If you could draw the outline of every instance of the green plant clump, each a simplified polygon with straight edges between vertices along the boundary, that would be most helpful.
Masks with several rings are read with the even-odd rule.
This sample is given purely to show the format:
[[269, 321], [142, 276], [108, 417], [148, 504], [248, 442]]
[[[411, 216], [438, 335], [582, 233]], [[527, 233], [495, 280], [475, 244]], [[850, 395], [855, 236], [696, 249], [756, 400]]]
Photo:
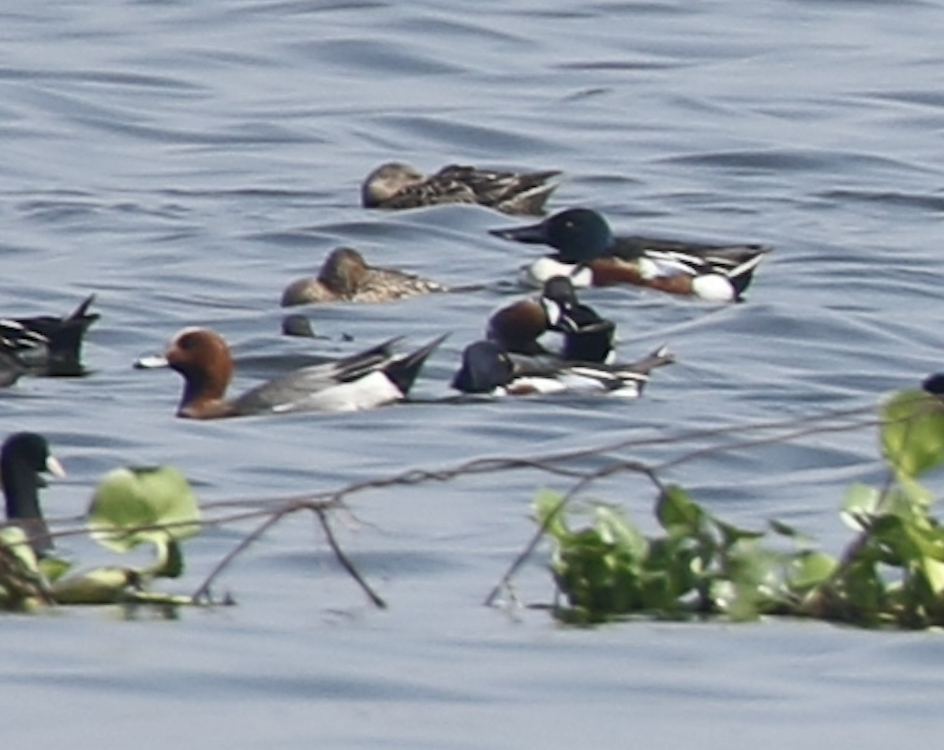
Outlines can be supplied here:
[[166, 467], [121, 468], [107, 474], [96, 489], [87, 516], [87, 527], [93, 539], [114, 552], [124, 553], [143, 543], [153, 544], [156, 555], [153, 563], [139, 567], [112, 565], [70, 574], [71, 563], [54, 557], [38, 559], [21, 528], [10, 527], [0, 530], [0, 609], [29, 610], [52, 604], [81, 604], [144, 603], [173, 605], [189, 603], [189, 598], [149, 591], [147, 584], [157, 577], [177, 578], [183, 572], [184, 560], [180, 542], [200, 531], [200, 512], [195, 497], [185, 477], [174, 467]]
[[563, 601], [554, 610], [566, 622], [593, 623], [631, 615], [667, 619], [721, 616], [740, 621], [771, 615], [810, 617], [868, 627], [924, 628], [944, 625], [944, 530], [930, 512], [935, 497], [917, 478], [944, 463], [944, 403], [926, 392], [909, 390], [895, 393], [883, 406], [880, 433], [881, 452], [888, 468], [888, 480], [882, 488], [857, 483], [847, 490], [840, 516], [856, 533], [838, 558], [818, 550], [794, 528], [774, 520], [765, 531], [744, 530], [722, 521], [695, 502], [681, 486], [665, 486], [655, 504], [655, 516], [662, 533], [646, 536], [617, 507], [597, 502], [583, 513], [591, 517], [586, 525], [573, 529], [568, 522], [574, 514], [560, 494], [544, 489], [535, 501], [536, 520], [554, 545], [550, 568]]

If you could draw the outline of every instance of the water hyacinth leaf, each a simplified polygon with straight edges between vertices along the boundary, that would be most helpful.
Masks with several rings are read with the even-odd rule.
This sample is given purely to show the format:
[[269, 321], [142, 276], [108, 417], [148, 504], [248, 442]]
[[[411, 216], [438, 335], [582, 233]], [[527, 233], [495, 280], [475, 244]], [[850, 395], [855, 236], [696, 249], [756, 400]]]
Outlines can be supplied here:
[[548, 534], [558, 539], [564, 538], [569, 532], [566, 525], [563, 512], [564, 508], [563, 496], [558, 492], [549, 488], [543, 488], [538, 491], [533, 503], [535, 517], [538, 523]]
[[794, 527], [776, 519], [773, 519], [768, 522], [772, 531], [779, 535], [793, 539], [804, 538], [802, 534]]
[[836, 571], [838, 563], [834, 557], [818, 551], [807, 551], [793, 556], [790, 560], [787, 573], [787, 583], [793, 591], [804, 592], [824, 584]]
[[165, 537], [160, 540], [154, 539], [157, 549], [157, 562], [149, 568], [141, 572], [149, 576], [175, 578], [180, 577], [184, 570], [184, 560], [181, 546], [176, 540]]
[[935, 501], [935, 495], [918, 481], [907, 476], [899, 476], [898, 481], [899, 496], [911, 512], [915, 511], [924, 512]]
[[23, 529], [17, 526], [8, 526], [0, 529], [0, 608], [23, 611], [34, 609], [49, 602], [47, 587], [38, 567], [37, 557], [28, 540], [28, 536]]
[[922, 560], [921, 567], [925, 577], [934, 594], [939, 597], [944, 590], [944, 563], [937, 559], [927, 557]]
[[647, 552], [648, 544], [643, 534], [617, 509], [604, 505], [600, 505], [595, 508], [596, 522], [596, 530], [603, 542], [614, 546], [624, 553], [635, 559], [644, 557]]
[[93, 569], [82, 573], [64, 578], [54, 584], [52, 588], [52, 595], [57, 603], [65, 605], [99, 605], [116, 603], [126, 600], [128, 592], [137, 584], [138, 576], [136, 572], [130, 569], [116, 566], [108, 566]]
[[29, 538], [26, 533], [21, 527], [14, 525], [0, 527], [0, 546], [4, 547], [4, 552], [14, 558], [17, 566], [20, 570], [34, 574], [39, 574], [38, 558], [29, 542]]
[[200, 512], [194, 495], [185, 477], [173, 467], [117, 468], [105, 476], [94, 494], [88, 516], [87, 524], [94, 538], [105, 546], [115, 551], [124, 552], [145, 541], [181, 539], [194, 535], [199, 531]]
[[874, 487], [861, 483], [854, 483], [847, 488], [842, 505], [842, 509], [840, 514], [843, 521], [848, 527], [856, 531], [865, 531], [869, 525], [868, 520], [878, 513], [882, 497], [880, 491]]
[[39, 569], [48, 581], [55, 581], [63, 577], [72, 567], [72, 563], [60, 558], [50, 556], [39, 559]]
[[694, 536], [703, 532], [707, 515], [703, 509], [695, 503], [684, 489], [677, 485], [670, 485], [661, 493], [656, 506], [656, 517], [662, 527], [671, 533], [679, 533]]
[[913, 478], [944, 463], [944, 403], [938, 398], [920, 390], [904, 390], [896, 393], [885, 403], [883, 410], [883, 424], [881, 428], [881, 442], [884, 455], [898, 475]]
[[723, 547], [726, 548], [730, 547], [742, 540], [754, 540], [762, 538], [765, 536], [764, 532], [755, 531], [744, 529], [722, 521], [718, 519], [713, 519], [713, 523], [721, 533], [723, 541]]

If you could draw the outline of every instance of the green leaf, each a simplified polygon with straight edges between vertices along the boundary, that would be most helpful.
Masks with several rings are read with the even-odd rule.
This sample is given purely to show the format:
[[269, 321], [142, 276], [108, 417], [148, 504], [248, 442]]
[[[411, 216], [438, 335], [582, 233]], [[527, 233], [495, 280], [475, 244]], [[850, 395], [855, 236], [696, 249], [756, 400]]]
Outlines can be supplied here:
[[944, 405], [939, 399], [921, 390], [904, 390], [895, 393], [884, 405], [881, 438], [883, 452], [887, 460], [899, 476], [914, 478], [931, 469], [944, 463]]
[[111, 604], [126, 600], [128, 593], [137, 582], [139, 574], [128, 568], [109, 566], [97, 568], [59, 580], [52, 586], [52, 596], [57, 603], [65, 605], [92, 605]]
[[807, 591], [823, 584], [833, 575], [837, 568], [838, 563], [836, 559], [829, 555], [816, 551], [806, 551], [792, 556], [788, 568], [787, 576], [788, 584], [792, 590], [799, 592]]
[[595, 527], [602, 541], [617, 548], [621, 552], [632, 558], [639, 559], [646, 555], [648, 547], [646, 539], [632, 523], [617, 509], [601, 504], [595, 508], [596, 523]]
[[98, 487], [93, 497], [87, 523], [93, 537], [103, 545], [117, 552], [124, 552], [147, 540], [164, 545], [168, 537], [179, 540], [196, 534], [199, 530], [200, 512], [194, 495], [185, 477], [172, 466], [148, 468], [121, 468], [108, 473]]
[[570, 532], [566, 525], [564, 511], [564, 499], [562, 494], [550, 488], [543, 488], [538, 491], [532, 505], [533, 510], [537, 523], [551, 536], [560, 540], [565, 538]]
[[21, 571], [27, 571], [32, 574], [39, 574], [38, 561], [34, 550], [29, 542], [29, 538], [26, 533], [21, 527], [14, 525], [0, 527], [0, 546], [3, 546], [5, 551], [12, 555]]
[[68, 572], [72, 567], [72, 563], [63, 559], [51, 556], [47, 556], [39, 560], [39, 569], [48, 581], [56, 581]]
[[688, 493], [678, 485], [669, 485], [660, 496], [656, 506], [656, 517], [662, 527], [671, 533], [680, 533], [691, 536], [696, 536], [704, 531], [705, 523], [708, 516], [702, 508], [693, 501]]
[[764, 532], [754, 531], [738, 527], [715, 518], [713, 522], [722, 534], [722, 544], [724, 548], [730, 547], [743, 540], [755, 540], [763, 538], [765, 536]]
[[176, 540], [165, 537], [159, 544], [155, 538], [157, 550], [157, 562], [151, 567], [141, 572], [147, 576], [176, 578], [183, 574], [184, 568], [183, 552], [180, 545]]
[[868, 526], [868, 519], [872, 518], [879, 510], [881, 499], [881, 494], [877, 488], [861, 483], [854, 483], [847, 488], [842, 505], [841, 516], [844, 523], [855, 531], [865, 531]]

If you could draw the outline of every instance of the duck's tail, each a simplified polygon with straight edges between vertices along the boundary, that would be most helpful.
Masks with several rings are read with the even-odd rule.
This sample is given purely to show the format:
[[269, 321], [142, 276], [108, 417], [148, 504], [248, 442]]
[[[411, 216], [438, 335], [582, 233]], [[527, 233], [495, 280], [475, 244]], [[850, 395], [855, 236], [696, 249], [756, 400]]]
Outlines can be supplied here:
[[504, 213], [539, 216], [545, 214], [545, 205], [551, 194], [556, 190], [560, 183], [556, 181], [549, 181], [560, 175], [560, 171], [542, 171], [519, 175], [513, 190], [509, 190], [509, 195], [501, 201], [496, 207]]
[[388, 363], [383, 369], [385, 375], [399, 390], [405, 397], [409, 392], [428, 356], [445, 340], [449, 334], [443, 334], [412, 353], [395, 359]]
[[619, 369], [647, 376], [654, 369], [676, 362], [675, 355], [669, 350], [667, 345], [662, 345], [648, 355]]
[[752, 281], [754, 272], [770, 248], [760, 248], [752, 253], [746, 253], [738, 264], [732, 267], [725, 269], [725, 273], [728, 277], [735, 292], [735, 299], [739, 300]]
[[669, 350], [667, 345], [662, 345], [648, 355], [639, 360], [624, 366], [619, 366], [616, 370], [618, 375], [627, 382], [634, 381], [638, 390], [637, 395], [641, 395], [648, 381], [650, 372], [655, 369], [675, 362], [676, 358]]

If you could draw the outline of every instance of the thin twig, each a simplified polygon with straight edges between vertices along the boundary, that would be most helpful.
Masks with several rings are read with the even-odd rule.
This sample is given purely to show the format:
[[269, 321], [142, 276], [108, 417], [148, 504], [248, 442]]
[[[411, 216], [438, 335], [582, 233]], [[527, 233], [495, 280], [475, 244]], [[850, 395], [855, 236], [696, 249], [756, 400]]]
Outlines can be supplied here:
[[376, 607], [383, 609], [387, 607], [386, 602], [377, 594], [372, 589], [340, 547], [335, 537], [332, 529], [328, 521], [327, 514], [324, 508], [313, 508], [315, 513], [325, 534], [327, 540], [339, 562], [354, 579]]

